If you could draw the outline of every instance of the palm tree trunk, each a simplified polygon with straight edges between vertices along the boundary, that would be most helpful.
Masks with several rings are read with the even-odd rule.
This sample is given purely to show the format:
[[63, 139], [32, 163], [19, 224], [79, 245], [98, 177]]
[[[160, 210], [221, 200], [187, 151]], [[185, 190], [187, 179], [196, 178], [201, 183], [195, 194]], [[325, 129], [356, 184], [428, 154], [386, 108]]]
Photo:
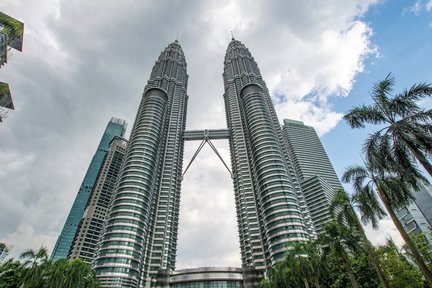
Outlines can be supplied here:
[[[429, 283], [432, 284], [432, 272], [428, 268], [421, 256], [415, 244], [411, 239], [408, 234], [404, 229], [403, 226], [393, 211], [389, 201], [386, 195], [378, 185], [376, 185], [378, 193], [392, 220], [402, 237], [405, 242], [408, 246], [411, 251], [412, 255], [417, 263], [424, 276]], [[378, 184], [375, 182], [374, 180], [375, 184]]]
[[366, 251], [368, 254], [373, 266], [376, 271], [381, 282], [384, 288], [390, 288], [390, 286], [378, 260], [375, 250], [371, 243], [367, 237], [362, 226], [358, 220], [356, 222], [358, 230], [360, 231], [361, 236], [363, 239], [365, 245]]
[[360, 287], [357, 282], [354, 275], [350, 265], [348, 256], [344, 250], [342, 249], [341, 253], [342, 259], [344, 261], [342, 261], [345, 268], [349, 275], [350, 281], [353, 288], [358, 288]]
[[421, 164], [431, 177], [432, 177], [432, 166], [427, 159], [424, 154], [415, 147], [414, 148], [411, 144], [409, 147], [412, 152]]

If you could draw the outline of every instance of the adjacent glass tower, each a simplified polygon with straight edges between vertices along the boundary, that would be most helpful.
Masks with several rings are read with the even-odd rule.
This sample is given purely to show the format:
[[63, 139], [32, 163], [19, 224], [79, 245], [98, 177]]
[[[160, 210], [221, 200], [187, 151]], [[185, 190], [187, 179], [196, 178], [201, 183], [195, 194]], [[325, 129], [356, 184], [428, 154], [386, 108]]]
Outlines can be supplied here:
[[115, 136], [111, 142], [107, 153], [104, 160], [86, 207], [83, 218], [81, 220], [73, 241], [73, 244], [68, 256], [69, 260], [79, 258], [91, 264], [94, 260], [98, 244], [103, 231], [104, 223], [106, 219], [109, 207], [121, 168], [126, 148], [127, 141], [119, 136]]
[[228, 128], [230, 132], [230, 146], [233, 177], [242, 262], [244, 267], [250, 267], [257, 270], [265, 270], [267, 266], [272, 266], [285, 258], [288, 243], [296, 241], [304, 241], [309, 239], [308, 229], [299, 199], [301, 192], [298, 188], [297, 179], [289, 161], [287, 149], [280, 125], [271, 100], [268, 90], [257, 65], [248, 49], [238, 40], [232, 39], [226, 52], [223, 75], [225, 90], [224, 96]]
[[51, 260], [55, 260], [65, 258], [67, 257], [72, 245], [74, 237], [77, 231], [78, 226], [83, 215], [91, 192], [95, 183], [98, 174], [105, 156], [108, 151], [111, 140], [116, 136], [123, 137], [127, 126], [125, 121], [117, 118], [112, 118], [108, 124], [96, 151], [91, 161], [79, 190], [60, 235], [58, 238], [51, 256]]
[[131, 134], [122, 170], [118, 180], [116, 192], [111, 203], [109, 214], [94, 266], [103, 287], [137, 287], [145, 283], [155, 282], [158, 275], [169, 275], [169, 271], [174, 271], [176, 252], [181, 179], [184, 142], [183, 135], [185, 128], [188, 96], [186, 92], [188, 78], [185, 58], [180, 44], [176, 41], [168, 46], [160, 55], [154, 66], [142, 98]]

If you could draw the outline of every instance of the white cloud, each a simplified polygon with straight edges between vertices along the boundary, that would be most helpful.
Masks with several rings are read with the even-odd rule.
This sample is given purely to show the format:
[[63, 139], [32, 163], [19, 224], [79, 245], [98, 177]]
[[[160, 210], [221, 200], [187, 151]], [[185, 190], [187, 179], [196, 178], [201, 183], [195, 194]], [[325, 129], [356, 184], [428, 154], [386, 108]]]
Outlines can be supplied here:
[[373, 229], [371, 225], [366, 225], [365, 230], [366, 234], [370, 241], [375, 245], [384, 245], [387, 239], [392, 239], [396, 245], [401, 246], [405, 243], [404, 242], [398, 231], [391, 220], [390, 218], [385, 218], [379, 221], [379, 229]]
[[429, 12], [430, 11], [432, 10], [432, 0], [429, 0], [426, 4], [426, 8]]
[[[0, 176], [0, 219], [8, 219], [0, 224], [0, 239], [15, 243], [17, 254], [21, 248], [40, 246], [43, 241], [51, 251], [54, 244], [53, 235], [58, 235], [105, 126], [111, 115], [124, 118], [132, 125], [141, 94], [154, 62], [162, 49], [176, 37], [177, 32], [188, 62], [189, 82], [188, 129], [221, 128], [226, 126], [224, 111], [222, 77], [224, 53], [231, 37], [230, 32], [249, 47], [257, 62], [272, 94], [280, 96], [285, 100], [276, 105], [279, 117], [299, 119], [316, 127], [321, 135], [331, 130], [341, 118], [341, 114], [333, 110], [332, 97], [344, 97], [349, 93], [358, 73], [362, 72], [364, 59], [375, 52], [370, 39], [372, 30], [360, 17], [377, 1], [337, 0], [328, 3], [301, 1], [169, 1], [68, 1], [48, 0], [40, 2], [19, 1], [1, 1], [0, 10], [25, 22], [25, 44], [23, 53], [17, 53], [2, 70], [1, 79], [10, 83], [16, 108], [2, 126], [0, 141], [0, 155], [13, 155], [0, 158], [1, 171]], [[183, 184], [179, 234], [178, 267], [202, 265], [239, 265], [239, 250], [232, 183], [223, 166], [213, 154], [206, 149], [187, 174]], [[227, 143], [218, 143], [225, 158], [229, 159]], [[185, 155], [189, 157], [194, 152], [192, 143], [187, 143]]]

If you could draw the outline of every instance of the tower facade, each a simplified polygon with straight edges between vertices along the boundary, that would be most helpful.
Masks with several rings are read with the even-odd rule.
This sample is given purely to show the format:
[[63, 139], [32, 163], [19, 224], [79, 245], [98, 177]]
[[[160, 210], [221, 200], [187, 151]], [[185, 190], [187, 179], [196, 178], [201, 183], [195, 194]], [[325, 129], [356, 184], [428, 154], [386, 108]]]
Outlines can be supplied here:
[[123, 161], [127, 143], [122, 137], [115, 136], [110, 143], [109, 148], [102, 165], [93, 188], [84, 213], [74, 238], [73, 243], [68, 255], [69, 260], [79, 258], [88, 263], [92, 263], [94, 259], [99, 241], [101, 236], [111, 200]]
[[108, 151], [111, 140], [116, 136], [123, 137], [127, 126], [125, 121], [117, 118], [112, 118], [108, 124], [103, 135], [96, 151], [91, 161], [78, 192], [61, 233], [58, 238], [50, 258], [54, 260], [65, 258], [67, 257], [72, 245], [74, 237], [81, 219], [83, 217], [85, 208], [86, 208], [89, 197], [94, 185], [98, 174], [105, 156]]
[[168, 46], [160, 55], [153, 68], [142, 98], [131, 134], [122, 169], [113, 198], [94, 266], [99, 279], [104, 287], [137, 287], [141, 284], [150, 282], [160, 275], [164, 275], [174, 269], [176, 252], [181, 179], [184, 142], [183, 135], [185, 128], [187, 104], [188, 97], [186, 92], [188, 78], [185, 58], [179, 43], [176, 41]]
[[258, 66], [248, 49], [239, 41], [233, 39], [230, 43], [226, 52], [223, 75], [225, 92], [224, 96], [228, 129], [230, 133], [230, 147], [234, 187], [242, 262], [244, 267], [251, 267], [258, 270], [263, 270], [283, 260], [287, 252], [287, 244], [296, 241], [305, 241], [310, 237], [299, 199], [301, 193], [295, 173], [292, 169], [281, 127], [274, 109], [268, 90], [259, 70]]
[[318, 233], [322, 232], [325, 224], [330, 220], [330, 204], [335, 194], [342, 186], [318, 136], [313, 127], [305, 125], [300, 121], [284, 119], [283, 132], [287, 143], [289, 153], [293, 161], [294, 168], [300, 181], [300, 185], [313, 222], [317, 232]]

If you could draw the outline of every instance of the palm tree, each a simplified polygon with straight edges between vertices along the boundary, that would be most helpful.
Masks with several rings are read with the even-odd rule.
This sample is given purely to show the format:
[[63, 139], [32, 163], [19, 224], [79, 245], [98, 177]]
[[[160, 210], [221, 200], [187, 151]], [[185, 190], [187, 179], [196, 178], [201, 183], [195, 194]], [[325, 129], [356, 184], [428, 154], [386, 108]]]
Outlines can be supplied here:
[[423, 274], [428, 282], [432, 283], [432, 274], [426, 265], [419, 252], [415, 244], [411, 239], [396, 215], [393, 209], [403, 207], [413, 200], [412, 190], [417, 190], [416, 183], [418, 178], [409, 173], [400, 175], [384, 172], [380, 169], [378, 169], [370, 163], [366, 162], [365, 167], [357, 165], [348, 167], [341, 179], [346, 183], [352, 183], [355, 193], [359, 197], [365, 197], [371, 203], [379, 204], [376, 199], [374, 201], [374, 192], [378, 195], [386, 210], [402, 237], [410, 249], [414, 258]]
[[361, 213], [361, 218], [365, 225], [371, 221], [373, 228], [377, 228], [378, 220], [385, 216], [385, 213], [380, 206], [375, 197], [371, 197], [371, 195], [359, 194], [354, 197], [350, 197], [342, 188], [335, 195], [330, 206], [330, 210], [333, 217], [338, 220], [338, 223], [346, 223], [348, 226], [357, 228], [363, 241], [365, 249], [368, 254], [374, 268], [377, 273], [384, 288], [390, 288], [387, 280], [378, 260], [375, 250], [365, 233], [364, 229], [359, 220], [354, 210], [353, 206], [357, 206]]
[[428, 159], [432, 152], [432, 110], [424, 110], [419, 106], [418, 101], [432, 95], [432, 85], [424, 83], [416, 84], [400, 93], [392, 97], [390, 95], [393, 90], [395, 79], [391, 73], [384, 80], [374, 85], [370, 94], [374, 104], [357, 106], [350, 110], [344, 117], [344, 118], [352, 128], [364, 128], [366, 124], [371, 124], [385, 126], [378, 131], [370, 135], [365, 143], [364, 148], [368, 161], [372, 159], [376, 164], [380, 163], [383, 167], [393, 169], [398, 166], [404, 169], [413, 168], [411, 159], [417, 159], [429, 174], [432, 176], [432, 166]]
[[319, 240], [323, 245], [328, 247], [335, 255], [341, 259], [345, 269], [349, 276], [350, 281], [353, 288], [358, 288], [360, 287], [355, 277], [352, 269], [347, 251], [357, 251], [358, 249], [357, 242], [358, 244], [358, 239], [354, 235], [353, 231], [347, 227], [340, 225], [333, 219], [333, 220], [327, 223], [325, 227], [325, 232], [319, 236]]
[[43, 282], [43, 277], [44, 269], [47, 264], [48, 260], [48, 253], [46, 247], [42, 247], [37, 251], [32, 249], [28, 249], [20, 254], [20, 259], [24, 260], [23, 266], [25, 269], [23, 273], [23, 287], [41, 287]]
[[46, 248], [41, 246], [37, 252], [36, 251], [32, 249], [28, 249], [22, 253], [21, 253], [19, 257], [24, 260], [23, 266], [26, 267], [31, 268], [41, 264], [47, 262], [48, 258], [48, 252]]

